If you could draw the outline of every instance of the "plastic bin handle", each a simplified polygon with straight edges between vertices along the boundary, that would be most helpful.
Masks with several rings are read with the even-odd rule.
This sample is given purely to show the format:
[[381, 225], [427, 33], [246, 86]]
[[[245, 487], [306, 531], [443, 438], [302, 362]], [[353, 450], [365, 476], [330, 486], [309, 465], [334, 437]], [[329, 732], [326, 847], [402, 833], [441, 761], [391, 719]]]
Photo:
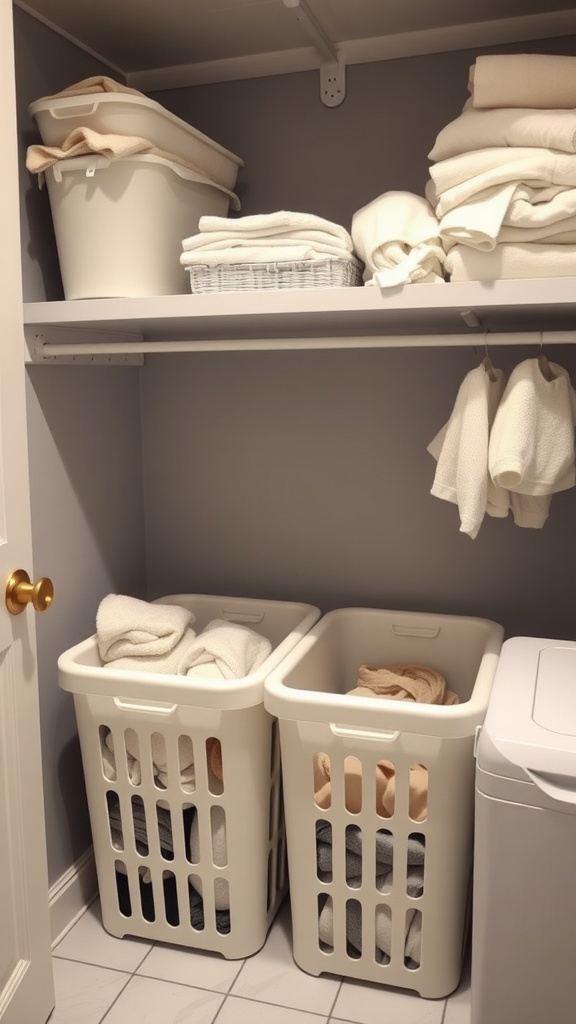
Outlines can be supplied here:
[[220, 609], [220, 618], [224, 620], [239, 623], [258, 623], [262, 621], [264, 617], [264, 612], [252, 612], [254, 613], [230, 610]]
[[179, 705], [156, 702], [145, 702], [126, 700], [115, 697], [113, 699], [116, 706], [122, 710], [134, 711], [144, 713], [150, 713], [168, 716], [174, 713]]
[[576, 777], [570, 776], [552, 774], [539, 772], [526, 768], [526, 772], [539, 789], [541, 789], [547, 796], [565, 803], [576, 804]]
[[90, 116], [96, 111], [98, 104], [96, 103], [87, 103], [87, 104], [68, 107], [51, 108], [49, 112], [53, 119], [66, 119], [70, 117], [85, 116]]
[[333, 734], [337, 736], [359, 738], [381, 742], [394, 742], [400, 735], [400, 731], [370, 730], [339, 725], [335, 723], [328, 723]]
[[440, 627], [429, 627], [402, 625], [393, 623], [391, 627], [393, 633], [402, 636], [414, 636], [424, 638], [434, 638], [438, 636], [440, 632]]

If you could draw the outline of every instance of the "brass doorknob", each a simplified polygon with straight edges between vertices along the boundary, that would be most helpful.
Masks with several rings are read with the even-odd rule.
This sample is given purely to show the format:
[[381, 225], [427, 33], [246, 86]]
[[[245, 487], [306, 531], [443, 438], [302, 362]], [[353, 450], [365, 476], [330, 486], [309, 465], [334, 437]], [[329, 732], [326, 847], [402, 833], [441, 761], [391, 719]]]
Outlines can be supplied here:
[[20, 614], [30, 602], [36, 611], [41, 612], [46, 611], [52, 603], [54, 592], [53, 582], [48, 578], [40, 578], [35, 583], [31, 583], [29, 576], [25, 570], [20, 569], [15, 571], [9, 579], [6, 588], [6, 605], [10, 613], [14, 615]]

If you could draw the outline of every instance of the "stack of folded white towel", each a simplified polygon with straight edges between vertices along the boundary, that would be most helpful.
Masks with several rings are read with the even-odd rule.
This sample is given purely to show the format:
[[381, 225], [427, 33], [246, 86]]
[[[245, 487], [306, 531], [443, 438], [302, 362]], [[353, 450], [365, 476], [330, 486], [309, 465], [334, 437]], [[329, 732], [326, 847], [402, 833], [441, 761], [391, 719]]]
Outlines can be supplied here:
[[434, 161], [425, 192], [438, 217], [440, 238], [447, 253], [445, 267], [452, 281], [576, 276], [576, 57], [533, 54], [480, 55], [470, 69], [469, 96], [461, 115], [441, 130], [428, 157]]
[[351, 232], [355, 249], [365, 265], [364, 283], [384, 289], [411, 283], [444, 283], [444, 272], [443, 267], [445, 255], [439, 236], [439, 224], [433, 209], [427, 199], [409, 192], [391, 191], [381, 195], [357, 211], [353, 216]]
[[192, 628], [195, 618], [192, 612], [182, 606], [143, 601], [129, 596], [110, 594], [101, 601], [96, 616], [97, 639], [100, 656], [105, 666], [126, 671], [184, 675], [219, 680], [242, 679], [257, 669], [271, 652], [271, 642], [246, 626], [215, 618], [198, 635]]
[[566, 370], [542, 355], [521, 362], [512, 372], [506, 384], [504, 372], [493, 368], [488, 357], [467, 375], [460, 387], [452, 415], [427, 448], [438, 462], [431, 493], [458, 506], [461, 531], [473, 538], [477, 536], [485, 514], [499, 518], [505, 518], [511, 509], [515, 525], [540, 529], [548, 517], [552, 495], [576, 485], [574, 428], [576, 423], [576, 395]]
[[342, 226], [312, 214], [287, 211], [279, 211], [268, 214], [252, 215], [233, 219], [214, 216], [201, 216], [198, 233], [183, 240], [180, 261], [184, 267], [205, 266], [212, 267], [235, 264], [265, 264], [269, 263], [332, 260], [354, 260], [354, 246], [349, 232]]

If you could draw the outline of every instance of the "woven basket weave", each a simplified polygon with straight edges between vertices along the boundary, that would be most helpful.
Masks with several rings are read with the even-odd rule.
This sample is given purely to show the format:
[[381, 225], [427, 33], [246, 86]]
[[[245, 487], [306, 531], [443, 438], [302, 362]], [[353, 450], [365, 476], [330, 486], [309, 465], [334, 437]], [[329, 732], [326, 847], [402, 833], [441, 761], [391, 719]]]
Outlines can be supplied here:
[[356, 258], [313, 260], [291, 262], [222, 264], [217, 266], [195, 265], [189, 267], [191, 291], [198, 292], [248, 291], [266, 289], [323, 288], [357, 286], [362, 285], [362, 265]]

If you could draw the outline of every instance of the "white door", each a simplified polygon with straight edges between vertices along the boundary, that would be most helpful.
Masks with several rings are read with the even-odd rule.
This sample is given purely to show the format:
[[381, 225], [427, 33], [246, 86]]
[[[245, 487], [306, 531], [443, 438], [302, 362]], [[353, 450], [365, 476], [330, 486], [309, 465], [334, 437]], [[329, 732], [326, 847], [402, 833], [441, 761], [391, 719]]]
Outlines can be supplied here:
[[51, 960], [37, 685], [34, 612], [30, 606], [17, 616], [8, 613], [4, 599], [6, 581], [18, 567], [32, 573], [24, 380], [24, 350], [21, 302], [20, 242], [18, 201], [12, 17], [11, 0], [0, 0], [0, 137], [4, 142], [0, 166], [0, 663], [0, 1021], [4, 1024], [44, 1024], [54, 1005]]

